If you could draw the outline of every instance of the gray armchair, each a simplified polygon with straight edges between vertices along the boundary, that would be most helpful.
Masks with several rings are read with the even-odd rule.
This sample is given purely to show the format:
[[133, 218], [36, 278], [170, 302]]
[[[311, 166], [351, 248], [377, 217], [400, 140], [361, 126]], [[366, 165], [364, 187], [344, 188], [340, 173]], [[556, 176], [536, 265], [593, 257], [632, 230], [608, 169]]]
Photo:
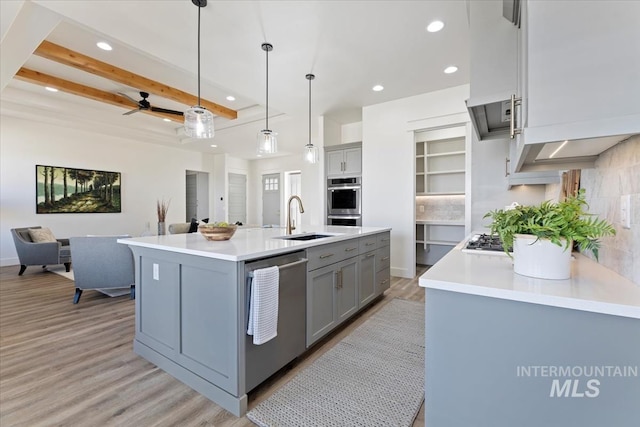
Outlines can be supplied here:
[[132, 237], [128, 235], [120, 236], [98, 236], [74, 237], [70, 238], [71, 255], [74, 261], [73, 265], [75, 288], [74, 304], [78, 303], [84, 289], [130, 288], [130, 299], [135, 298], [135, 279], [133, 255], [128, 245], [117, 243], [117, 239]]
[[54, 242], [33, 242], [29, 233], [29, 229], [40, 229], [40, 226], [27, 227], [11, 229], [11, 233], [14, 240], [17, 254], [21, 265], [19, 275], [22, 275], [28, 266], [33, 265], [41, 265], [43, 269], [48, 265], [53, 265], [64, 264], [67, 272], [70, 272], [71, 261], [71, 257], [68, 239], [58, 239]]

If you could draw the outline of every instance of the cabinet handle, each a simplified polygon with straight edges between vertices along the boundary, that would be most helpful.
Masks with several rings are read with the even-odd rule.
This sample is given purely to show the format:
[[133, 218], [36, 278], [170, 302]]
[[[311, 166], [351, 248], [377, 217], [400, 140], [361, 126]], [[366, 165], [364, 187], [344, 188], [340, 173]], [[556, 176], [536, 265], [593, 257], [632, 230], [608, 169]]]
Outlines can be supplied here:
[[382, 258], [382, 261], [385, 261], [389, 259], [391, 257], [388, 256], [386, 256]]
[[348, 252], [352, 251], [357, 249], [357, 247], [353, 247], [351, 248], [345, 248], [345, 251]]
[[515, 94], [511, 94], [511, 102], [510, 109], [511, 107], [510, 130], [510, 139], [514, 139], [516, 134], [520, 134], [522, 130], [515, 128], [515, 107], [521, 105], [522, 98], [520, 97], [516, 98]]
[[386, 280], [381, 281], [381, 284], [384, 284], [388, 282], [388, 279], [384, 279]]
[[342, 287], [342, 270], [338, 270], [337, 272], [336, 270], [336, 289], [341, 289]]
[[333, 253], [328, 253], [330, 254], [324, 254], [319, 256], [320, 259], [328, 258], [334, 255]]
[[366, 258], [370, 258], [375, 256], [375, 254], [373, 253], [371, 254], [366, 255], [365, 259]]
[[509, 170], [509, 166], [510, 160], [509, 158], [505, 158], [505, 177], [508, 177], [510, 173]]
[[375, 242], [368, 242], [370, 243], [365, 243], [365, 246], [368, 246], [375, 245]]

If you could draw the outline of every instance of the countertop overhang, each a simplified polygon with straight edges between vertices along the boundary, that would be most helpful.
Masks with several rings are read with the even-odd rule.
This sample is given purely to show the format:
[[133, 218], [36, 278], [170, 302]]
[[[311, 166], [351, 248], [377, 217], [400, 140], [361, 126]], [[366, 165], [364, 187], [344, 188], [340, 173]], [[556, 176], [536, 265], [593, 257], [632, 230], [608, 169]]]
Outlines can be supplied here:
[[574, 252], [571, 267], [571, 278], [566, 280], [551, 280], [531, 278], [514, 273], [512, 259], [498, 252], [496, 255], [461, 252], [467, 239], [465, 239], [419, 278], [419, 285], [423, 287], [461, 293], [592, 312], [640, 319], [640, 287], [624, 277], [581, 254]]
[[282, 254], [289, 252], [379, 233], [392, 230], [390, 228], [378, 227], [323, 226], [313, 226], [291, 235], [299, 235], [313, 233], [328, 233], [332, 237], [304, 241], [288, 240], [280, 238], [286, 236], [286, 230], [282, 228], [238, 228], [232, 238], [226, 241], [208, 241], [199, 233], [176, 234], [118, 239], [119, 243], [135, 246], [175, 252], [230, 261], [242, 261]]

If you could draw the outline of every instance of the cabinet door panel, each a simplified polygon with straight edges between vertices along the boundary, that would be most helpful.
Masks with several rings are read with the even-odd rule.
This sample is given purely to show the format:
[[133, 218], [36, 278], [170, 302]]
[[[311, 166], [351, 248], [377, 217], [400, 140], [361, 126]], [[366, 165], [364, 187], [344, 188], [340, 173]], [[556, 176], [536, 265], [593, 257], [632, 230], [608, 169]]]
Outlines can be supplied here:
[[180, 320], [181, 340], [179, 360], [182, 365], [201, 376], [213, 381], [230, 392], [236, 393], [235, 382], [230, 380], [236, 376], [237, 366], [233, 351], [237, 346], [236, 307], [234, 303], [236, 288], [228, 285], [236, 280], [233, 271], [220, 271], [183, 265], [182, 270], [182, 283], [180, 295]]
[[177, 350], [179, 344], [178, 318], [179, 302], [179, 264], [150, 257], [142, 257], [140, 262], [141, 274], [141, 285], [136, 289], [137, 293], [136, 298], [140, 313], [137, 313], [138, 321], [138, 338], [146, 344], [164, 354], [171, 354]]
[[369, 302], [375, 297], [375, 268], [376, 252], [373, 251], [360, 256], [360, 271], [359, 302], [358, 307], [362, 307]]
[[345, 320], [357, 311], [358, 305], [358, 288], [359, 282], [358, 265], [359, 267], [358, 257], [354, 257], [339, 264], [340, 281], [337, 296], [337, 322], [339, 323]]
[[327, 153], [327, 175], [331, 176], [332, 175], [339, 175], [343, 173], [343, 153], [341, 149], [337, 151], [331, 151]]
[[350, 175], [357, 175], [361, 174], [362, 169], [361, 162], [361, 148], [353, 148], [344, 150], [344, 163], [345, 161], [344, 173]]
[[381, 294], [390, 287], [390, 268], [386, 268], [376, 273], [376, 296]]
[[335, 316], [336, 273], [334, 265], [311, 271], [307, 275], [307, 346], [309, 346], [327, 333], [336, 325]]

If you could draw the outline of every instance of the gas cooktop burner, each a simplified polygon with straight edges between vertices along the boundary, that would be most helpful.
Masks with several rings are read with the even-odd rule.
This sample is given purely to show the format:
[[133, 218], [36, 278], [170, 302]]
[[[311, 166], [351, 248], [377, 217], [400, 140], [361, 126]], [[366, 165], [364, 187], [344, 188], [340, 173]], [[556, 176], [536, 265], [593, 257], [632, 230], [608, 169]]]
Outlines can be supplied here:
[[481, 234], [477, 234], [470, 238], [465, 247], [465, 252], [480, 251], [496, 251], [503, 252], [503, 247], [501, 242], [498, 236], [493, 235]]

